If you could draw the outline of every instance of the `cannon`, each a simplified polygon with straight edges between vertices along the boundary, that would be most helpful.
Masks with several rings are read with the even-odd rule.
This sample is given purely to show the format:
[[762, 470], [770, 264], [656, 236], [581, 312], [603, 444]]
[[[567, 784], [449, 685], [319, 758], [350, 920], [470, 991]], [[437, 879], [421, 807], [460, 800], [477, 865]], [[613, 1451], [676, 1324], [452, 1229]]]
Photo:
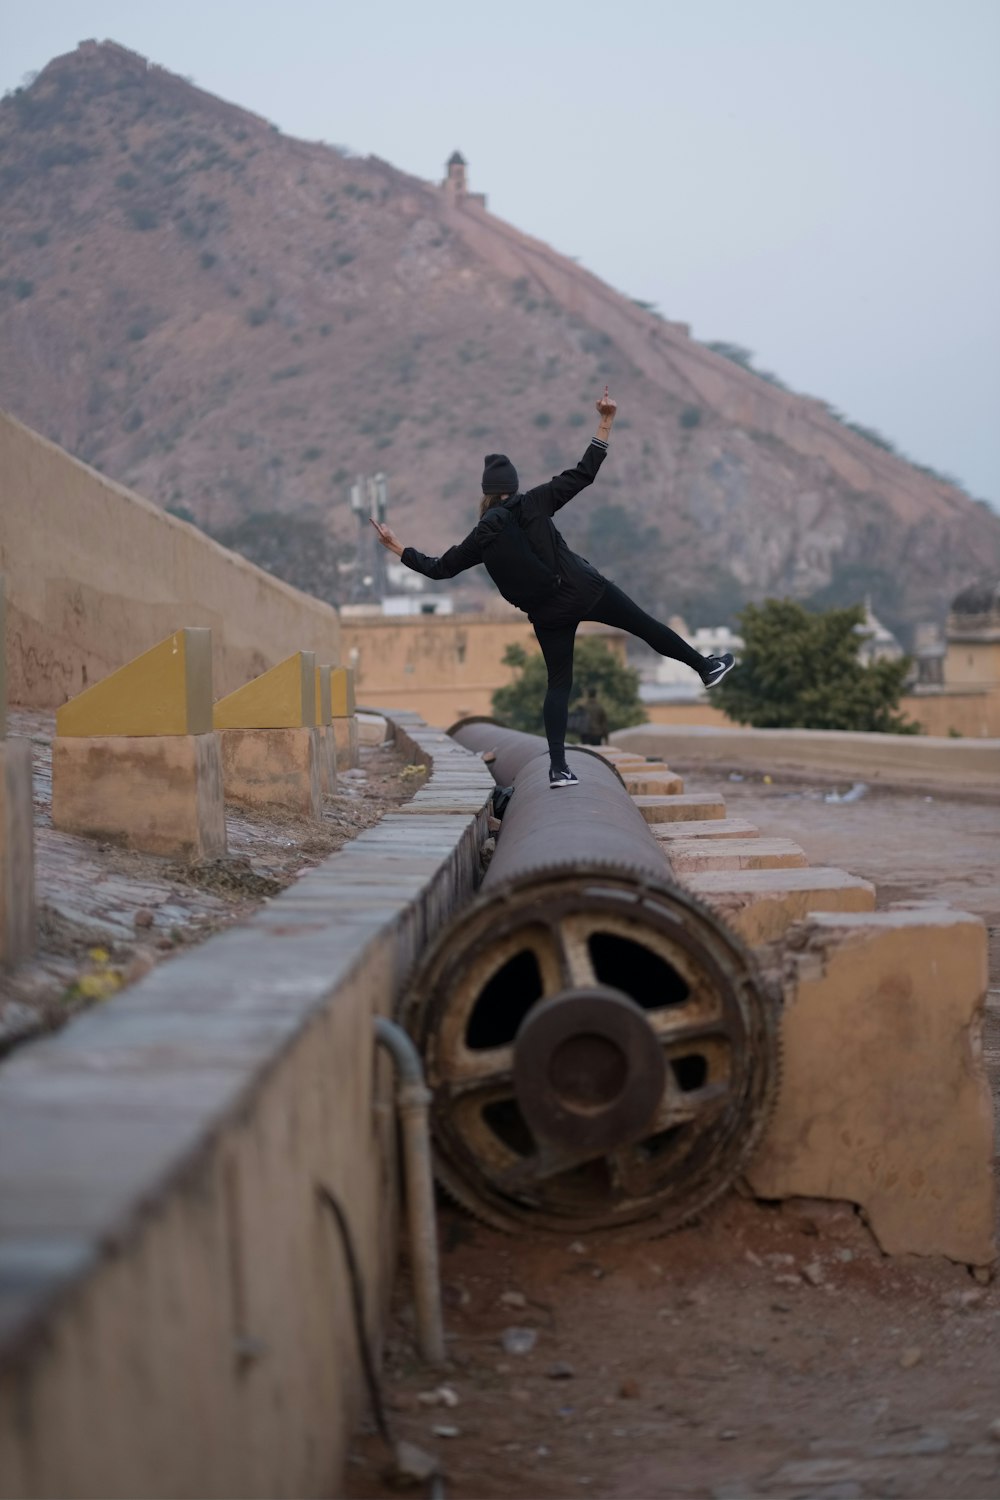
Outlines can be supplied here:
[[764, 1128], [778, 1073], [775, 1004], [746, 948], [711, 912], [673, 882], [667, 860], [613, 767], [593, 751], [570, 747], [578, 788], [550, 790], [546, 741], [477, 719], [462, 721], [449, 732], [469, 750], [490, 753], [497, 784], [514, 786], [478, 897], [441, 931], [417, 967], [403, 1000], [403, 1020], [423, 1052], [430, 1090], [437, 1176], [448, 1192], [480, 1219], [506, 1231], [533, 1229], [562, 1232], [642, 1227], [659, 1234], [686, 1222], [731, 1184], [751, 1154]]

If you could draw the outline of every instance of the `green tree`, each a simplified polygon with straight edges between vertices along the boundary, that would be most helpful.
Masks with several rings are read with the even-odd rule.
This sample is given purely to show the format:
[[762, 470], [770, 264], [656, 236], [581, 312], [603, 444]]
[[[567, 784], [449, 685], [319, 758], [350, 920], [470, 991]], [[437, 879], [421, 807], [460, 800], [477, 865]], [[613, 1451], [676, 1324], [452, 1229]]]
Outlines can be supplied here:
[[[602, 641], [592, 636], [577, 639], [574, 658], [574, 677], [570, 698], [571, 704], [594, 688], [606, 712], [610, 731], [645, 722], [646, 714], [638, 694], [639, 676], [636, 671], [623, 665]], [[533, 733], [543, 733], [542, 707], [547, 683], [547, 674], [541, 652], [529, 654], [519, 643], [508, 647], [503, 658], [504, 664], [518, 668], [518, 675], [512, 683], [495, 691], [492, 701], [493, 711], [499, 723], [509, 727]]]
[[864, 622], [864, 609], [860, 605], [814, 613], [796, 601], [768, 599], [761, 605], [747, 605], [738, 618], [745, 645], [737, 669], [714, 690], [713, 702], [734, 720], [756, 727], [918, 733], [919, 729], [899, 713], [899, 701], [910, 664], [908, 658], [863, 665], [858, 658], [858, 626]]

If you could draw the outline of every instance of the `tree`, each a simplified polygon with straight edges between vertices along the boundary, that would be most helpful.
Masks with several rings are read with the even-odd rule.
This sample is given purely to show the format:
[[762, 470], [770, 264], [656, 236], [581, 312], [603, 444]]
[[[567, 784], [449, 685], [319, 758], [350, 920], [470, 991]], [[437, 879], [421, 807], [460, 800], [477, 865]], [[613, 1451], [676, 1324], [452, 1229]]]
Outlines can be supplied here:
[[713, 702], [735, 721], [757, 727], [919, 733], [918, 726], [907, 721], [897, 709], [910, 664], [908, 658], [863, 665], [858, 658], [858, 627], [865, 619], [862, 605], [813, 613], [796, 601], [770, 599], [759, 605], [749, 604], [738, 616], [745, 645], [738, 666], [714, 691]]
[[[639, 676], [636, 671], [623, 665], [602, 640], [592, 637], [577, 639], [574, 658], [574, 677], [570, 698], [571, 704], [594, 688], [607, 714], [609, 731], [644, 722], [646, 714], [638, 696]], [[495, 692], [492, 701], [493, 711], [499, 723], [509, 727], [533, 733], [543, 733], [542, 707], [547, 683], [547, 674], [541, 652], [529, 654], [519, 643], [508, 646], [503, 658], [504, 664], [517, 668], [519, 673], [515, 681]]]

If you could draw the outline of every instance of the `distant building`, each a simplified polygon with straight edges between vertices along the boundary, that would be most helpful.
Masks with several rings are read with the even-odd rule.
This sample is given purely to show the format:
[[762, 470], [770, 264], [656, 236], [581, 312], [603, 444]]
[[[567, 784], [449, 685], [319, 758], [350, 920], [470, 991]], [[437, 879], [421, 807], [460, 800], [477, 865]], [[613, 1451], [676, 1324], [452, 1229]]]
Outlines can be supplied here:
[[446, 162], [446, 175], [441, 185], [444, 192], [456, 204], [472, 204], [486, 208], [486, 196], [482, 194], [473, 194], [468, 191], [467, 180], [467, 162], [459, 151], [455, 150]]
[[917, 683], [902, 705], [928, 734], [1000, 738], [1000, 581], [987, 580], [966, 586], [952, 600], [943, 644], [939, 636], [934, 643], [927, 627], [922, 627], [916, 639]]
[[855, 628], [859, 639], [858, 656], [863, 665], [867, 666], [882, 660], [896, 660], [903, 656], [903, 650], [897, 638], [879, 621], [872, 608], [870, 595], [865, 600], [865, 620]]
[[[630, 659], [641, 674], [640, 696], [644, 702], [676, 702], [699, 698], [707, 691], [695, 673], [681, 662], [661, 657], [648, 648], [639, 647], [630, 651]], [[701, 627], [691, 633], [682, 617], [672, 616], [668, 622], [671, 629], [688, 641], [703, 655], [717, 655], [730, 650], [737, 658], [745, 642], [726, 625]]]
[[914, 641], [912, 653], [914, 664], [914, 683], [916, 687], [943, 685], [944, 680], [944, 663], [946, 652], [946, 643], [943, 629], [937, 621], [917, 623], [914, 630]]
[[452, 615], [455, 611], [453, 598], [450, 594], [413, 593], [404, 595], [388, 595], [370, 603], [348, 604], [341, 606], [340, 612], [342, 619], [355, 619], [392, 617], [401, 618]]
[[449, 158], [446, 167], [446, 176], [443, 186], [450, 190], [455, 196], [464, 196], [467, 190], [466, 175], [467, 162], [459, 151], [455, 150]]
[[993, 689], [1000, 687], [1000, 583], [991, 581], [971, 585], [962, 590], [952, 601], [947, 624], [947, 645], [944, 673], [946, 685]]

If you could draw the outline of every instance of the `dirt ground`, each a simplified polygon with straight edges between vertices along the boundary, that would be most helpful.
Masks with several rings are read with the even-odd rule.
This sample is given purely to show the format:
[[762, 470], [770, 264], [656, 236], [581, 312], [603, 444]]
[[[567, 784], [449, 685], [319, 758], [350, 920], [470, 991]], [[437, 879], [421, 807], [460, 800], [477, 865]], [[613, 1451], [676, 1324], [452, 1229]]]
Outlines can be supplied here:
[[290, 815], [258, 813], [226, 805], [228, 852], [224, 858], [192, 865], [61, 832], [51, 826], [51, 749], [54, 715], [11, 708], [8, 713], [8, 732], [29, 740], [32, 746], [37, 918], [37, 947], [34, 956], [11, 973], [0, 974], [0, 1055], [41, 1032], [56, 1029], [82, 1008], [107, 998], [177, 952], [236, 922], [413, 794], [421, 776], [407, 773], [403, 758], [392, 745], [362, 748], [360, 767], [340, 774], [334, 794], [323, 798], [322, 817], [315, 824]]
[[[449, 1369], [435, 1377], [413, 1355], [408, 1284], [401, 1277], [384, 1354], [383, 1387], [394, 1433], [436, 1454], [444, 1469], [443, 1493], [457, 1500], [591, 1495], [636, 1500], [675, 1497], [877, 1500], [881, 1497], [993, 1497], [1000, 1493], [1000, 1286], [979, 1284], [965, 1268], [944, 1261], [883, 1257], [851, 1208], [759, 1205], [732, 1194], [695, 1224], [668, 1237], [627, 1244], [588, 1235], [586, 1243], [507, 1238], [442, 1203], [440, 1218]], [[840, 866], [877, 882], [880, 902], [936, 896], [984, 918], [993, 928], [987, 1055], [995, 1086], [1000, 1073], [1000, 805], [877, 792], [850, 803], [825, 801], [831, 789], [686, 776], [687, 790], [723, 790], [730, 812], [802, 844], [810, 863]], [[381, 1476], [387, 1454], [368, 1423], [355, 1440], [342, 1491], [351, 1500], [368, 1500], [394, 1493]], [[535, 1334], [529, 1353], [506, 1353], [502, 1335], [513, 1326]]]

